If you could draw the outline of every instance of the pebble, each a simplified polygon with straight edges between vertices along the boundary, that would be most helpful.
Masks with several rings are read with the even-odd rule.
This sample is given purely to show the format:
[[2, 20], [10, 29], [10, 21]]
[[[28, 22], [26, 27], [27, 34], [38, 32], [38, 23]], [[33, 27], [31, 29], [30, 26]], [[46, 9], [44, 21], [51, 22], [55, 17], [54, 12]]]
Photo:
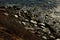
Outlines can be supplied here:
[[46, 27], [42, 26], [40, 27], [44, 28]]
[[37, 28], [37, 25], [33, 25], [36, 26]]
[[35, 30], [34, 28], [26, 27], [24, 27], [26, 28], [24, 29]]
[[33, 20], [29, 21], [35, 24], [37, 24], [37, 22]]
[[51, 35], [50, 37], [52, 38], [56, 38], [55, 37]]
[[44, 26], [46, 25], [43, 23], [39, 23]]
[[42, 37], [42, 38], [47, 39], [47, 37], [43, 36]]
[[32, 31], [30, 32], [34, 33], [36, 32]]
[[27, 13], [27, 11], [24, 11], [24, 13]]
[[50, 30], [48, 28], [44, 28], [43, 31], [50, 34]]
[[56, 40], [60, 40], [60, 39], [56, 39]]
[[21, 22], [25, 25], [26, 25], [26, 22]]
[[17, 18], [18, 18], [18, 15], [13, 15]]
[[4, 15], [8, 16], [9, 14], [8, 13], [4, 13]]
[[30, 20], [26, 19], [24, 20], [28, 22]]

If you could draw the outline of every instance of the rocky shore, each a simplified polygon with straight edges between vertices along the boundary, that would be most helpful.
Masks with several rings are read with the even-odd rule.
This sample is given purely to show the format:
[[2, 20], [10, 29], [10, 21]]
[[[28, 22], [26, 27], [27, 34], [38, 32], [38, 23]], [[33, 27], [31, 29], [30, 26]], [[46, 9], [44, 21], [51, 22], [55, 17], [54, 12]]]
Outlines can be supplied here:
[[[2, 28], [12, 29], [7, 32], [8, 33], [10, 34], [9, 32], [10, 32], [11, 30], [13, 30], [13, 32], [12, 33], [16, 35], [16, 33], [19, 34], [20, 33], [20, 35], [21, 35], [20, 31], [22, 31], [23, 32], [23, 34], [22, 34], [23, 36], [22, 36], [22, 40], [35, 40], [35, 39], [32, 39], [32, 38], [34, 38], [34, 36], [38, 38], [36, 40], [60, 40], [60, 12], [56, 10], [56, 8], [53, 9], [49, 9], [49, 10], [44, 10], [41, 8], [36, 6], [33, 7], [27, 7], [28, 6], [18, 7], [18, 6], [13, 6], [11, 7], [11, 6], [0, 6], [0, 25], [3, 24], [5, 27]], [[29, 39], [27, 35], [31, 35], [31, 36], [29, 36], [30, 38]], [[25, 25], [23, 27], [19, 25]], [[6, 32], [4, 30], [6, 30], [4, 29], [4, 30], [3, 29], [4, 33]], [[24, 33], [27, 34], [24, 36]], [[14, 31], [16, 31], [16, 33], [14, 33]], [[20, 39], [16, 39], [16, 40], [20, 40]], [[25, 29], [26, 33], [24, 32]], [[4, 16], [7, 16], [4, 18]], [[0, 30], [2, 30], [1, 27]], [[5, 36], [2, 34], [2, 36]], [[5, 18], [7, 18], [6, 20]], [[13, 25], [15, 25], [14, 27]], [[12, 40], [11, 38], [10, 40]], [[22, 30], [21, 27], [22, 27]], [[8, 39], [5, 39], [8, 40]], [[16, 29], [16, 28], [18, 28]], [[29, 33], [29, 32], [31, 32]], [[15, 23], [16, 23], [16, 24]], [[12, 25], [12, 26], [11, 26]], [[21, 29], [21, 30], [20, 29]], [[1, 33], [1, 32], [0, 32]], [[18, 36], [19, 36], [19, 35]], [[32, 36], [33, 35], [33, 36]], [[31, 39], [30, 38], [31, 38]]]

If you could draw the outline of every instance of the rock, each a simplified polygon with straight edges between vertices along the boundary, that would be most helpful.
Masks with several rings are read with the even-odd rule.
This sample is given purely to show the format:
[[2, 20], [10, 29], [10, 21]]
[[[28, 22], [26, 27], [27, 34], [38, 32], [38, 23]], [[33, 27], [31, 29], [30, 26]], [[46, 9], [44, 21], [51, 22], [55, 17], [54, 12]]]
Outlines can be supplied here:
[[48, 28], [44, 28], [43, 31], [49, 34], [50, 34], [50, 30]]
[[59, 38], [55, 40], [60, 40]]
[[24, 12], [25, 13], [27, 13], [26, 9]]
[[17, 18], [18, 18], [18, 15], [13, 15]]
[[45, 26], [45, 24], [43, 23], [39, 23], [43, 26]]
[[26, 25], [26, 22], [21, 22], [25, 25]]
[[4, 13], [4, 15], [8, 16], [9, 14], [8, 13]]
[[33, 28], [25, 27], [25, 29], [34, 30], [36, 29]]
[[50, 37], [52, 38], [56, 38], [55, 37], [51, 35]]
[[47, 40], [47, 37], [43, 36], [41, 37]]
[[35, 24], [37, 24], [37, 22], [33, 20], [29, 21]]
[[25, 21], [29, 22], [28, 18], [27, 20], [26, 18]]

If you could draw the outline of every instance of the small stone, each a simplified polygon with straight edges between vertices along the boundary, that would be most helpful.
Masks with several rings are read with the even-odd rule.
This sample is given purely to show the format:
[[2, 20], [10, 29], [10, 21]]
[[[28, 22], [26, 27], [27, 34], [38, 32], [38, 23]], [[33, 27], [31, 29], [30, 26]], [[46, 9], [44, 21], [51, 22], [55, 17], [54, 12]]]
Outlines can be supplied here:
[[43, 23], [39, 23], [44, 26], [46, 25]]
[[42, 38], [47, 39], [47, 37], [43, 36], [42, 37]]
[[60, 39], [56, 39], [56, 40], [60, 40]]
[[27, 19], [25, 19], [25, 21], [30, 21]]
[[50, 30], [48, 28], [44, 28], [43, 31], [50, 34]]
[[29, 21], [35, 24], [37, 24], [37, 22], [33, 20]]
[[27, 11], [24, 11], [24, 13], [27, 13]]
[[46, 27], [42, 26], [40, 27], [44, 28]]
[[21, 22], [25, 25], [26, 25], [26, 22]]
[[32, 31], [30, 32], [34, 33], [36, 32]]
[[38, 25], [33, 25], [36, 26]]
[[17, 18], [18, 18], [18, 15], [13, 15]]
[[8, 16], [9, 14], [8, 13], [4, 13], [4, 15]]
[[25, 29], [34, 30], [36, 29], [33, 28], [25, 27]]
[[52, 38], [56, 38], [55, 37], [51, 35], [50, 37]]

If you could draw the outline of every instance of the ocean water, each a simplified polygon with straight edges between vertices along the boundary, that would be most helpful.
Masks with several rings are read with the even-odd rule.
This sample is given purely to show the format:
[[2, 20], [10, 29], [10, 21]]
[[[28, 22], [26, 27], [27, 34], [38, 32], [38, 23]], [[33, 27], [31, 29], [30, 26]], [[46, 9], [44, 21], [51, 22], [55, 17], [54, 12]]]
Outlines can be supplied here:
[[27, 5], [38, 4], [44, 4], [47, 5], [45, 4], [52, 5], [53, 5], [57, 3], [57, 1], [55, 0], [0, 0], [0, 4], [22, 4]]

